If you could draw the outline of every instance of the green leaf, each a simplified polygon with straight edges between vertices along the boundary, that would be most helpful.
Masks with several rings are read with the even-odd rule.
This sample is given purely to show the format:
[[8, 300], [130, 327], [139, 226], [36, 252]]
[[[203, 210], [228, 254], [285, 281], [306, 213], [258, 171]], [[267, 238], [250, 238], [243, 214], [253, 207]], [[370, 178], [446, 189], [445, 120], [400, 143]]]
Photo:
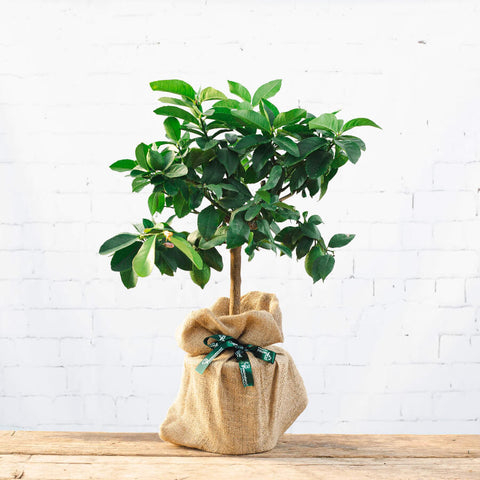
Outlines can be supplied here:
[[163, 162], [161, 154], [158, 151], [154, 150], [149, 150], [146, 155], [146, 159], [148, 164], [151, 169], [156, 170], [163, 170]]
[[276, 235], [275, 240], [281, 242], [289, 247], [293, 249], [298, 240], [302, 237], [302, 231], [297, 227], [289, 226], [284, 228]]
[[301, 188], [306, 181], [307, 179], [307, 175], [305, 169], [303, 165], [299, 165], [301, 166], [296, 167], [290, 178], [290, 188], [292, 192]]
[[203, 168], [203, 172], [202, 176], [201, 181], [206, 184], [217, 184], [221, 182], [225, 173], [225, 168], [217, 159], [213, 159], [213, 160], [206, 164]]
[[155, 114], [176, 117], [198, 125], [199, 123], [197, 119], [190, 113], [186, 111], [181, 108], [174, 106], [163, 106], [165, 107], [160, 107], [154, 110]]
[[309, 178], [315, 179], [319, 177], [325, 173], [328, 169], [332, 158], [332, 154], [320, 149], [313, 152], [307, 157], [305, 165], [306, 171]]
[[165, 97], [160, 97], [158, 100], [163, 103], [182, 106], [189, 108], [193, 107], [194, 103], [190, 100], [187, 98], [177, 99], [179, 98]]
[[274, 217], [276, 221], [282, 222], [286, 220], [293, 220], [297, 221], [300, 217], [300, 213], [297, 211], [295, 207], [286, 204], [282, 202], [278, 202], [274, 204], [277, 208], [274, 213]]
[[120, 272], [120, 275], [123, 285], [128, 289], [134, 288], [137, 284], [138, 278], [137, 274], [132, 270], [134, 269], [131, 269]]
[[109, 254], [126, 247], [132, 244], [138, 240], [138, 236], [134, 234], [128, 233], [123, 233], [115, 236], [109, 239], [102, 244], [99, 250], [100, 255], [105, 255]]
[[233, 174], [237, 169], [240, 163], [239, 155], [235, 152], [234, 152], [227, 148], [218, 150], [217, 155], [218, 160], [224, 167], [226, 171], [229, 176]]
[[333, 269], [334, 268], [335, 260], [332, 255], [327, 254], [318, 257], [315, 260], [312, 267], [312, 274], [313, 282], [315, 283], [320, 279], [324, 280]]
[[181, 80], [175, 79], [170, 80], [164, 80], [154, 81], [150, 83], [152, 90], [157, 91], [162, 91], [177, 94], [189, 98], [194, 101], [195, 97], [195, 91], [192, 86], [185, 82]]
[[272, 202], [271, 201], [271, 193], [263, 190], [258, 190], [255, 195], [255, 199], [257, 199], [257, 197], [263, 200], [268, 203]]
[[267, 182], [260, 188], [263, 190], [270, 190], [275, 187], [278, 183], [282, 175], [282, 167], [279, 165], [275, 165], [270, 172]]
[[295, 123], [306, 116], [306, 110], [298, 108], [285, 112], [279, 113], [275, 119], [273, 125], [274, 128], [278, 128], [287, 125]]
[[202, 102], [210, 100], [226, 100], [227, 98], [222, 92], [212, 87], [207, 87], [201, 91], [199, 97], [199, 101]]
[[148, 200], [148, 204], [149, 210], [152, 216], [157, 212], [160, 213], [163, 211], [165, 204], [165, 197], [163, 193], [161, 192], [154, 192], [149, 196]]
[[319, 190], [320, 190], [322, 181], [324, 177], [319, 177], [316, 179], [308, 179], [306, 183], [306, 186], [308, 190], [310, 197], [314, 197]]
[[175, 213], [178, 218], [182, 218], [189, 214], [191, 210], [188, 202], [182, 194], [182, 192], [178, 192], [173, 198], [174, 207]]
[[251, 96], [248, 90], [244, 86], [239, 83], [232, 81], [228, 81], [229, 87], [230, 92], [246, 101], [247, 102], [251, 102]]
[[166, 149], [161, 152], [160, 153], [162, 157], [163, 162], [162, 169], [165, 170], [169, 168], [172, 164], [174, 161], [176, 156], [176, 152], [172, 150], [168, 149]]
[[191, 168], [195, 169], [201, 165], [205, 164], [211, 160], [215, 157], [215, 150], [203, 150], [195, 148], [191, 148], [190, 150], [184, 159], [184, 164]]
[[144, 231], [144, 227], [142, 223], [138, 223], [136, 224], [132, 224], [137, 231], [139, 233], [143, 233]]
[[284, 254], [290, 257], [291, 259], [292, 255], [292, 250], [286, 246], [282, 244], [275, 243], [274, 245], [281, 251], [281, 254]]
[[364, 151], [366, 150], [366, 146], [364, 142], [359, 137], [348, 135], [342, 135], [337, 137], [336, 136], [336, 140], [345, 140], [350, 141], [357, 144], [362, 151]]
[[300, 158], [305, 158], [313, 152], [321, 148], [326, 149], [329, 143], [325, 138], [321, 138], [316, 136], [312, 136], [302, 140], [297, 144], [300, 152]]
[[235, 215], [231, 221], [228, 228], [227, 235], [227, 248], [232, 249], [238, 247], [247, 242], [249, 237], [250, 231], [248, 224], [244, 220], [243, 211]]
[[185, 165], [181, 164], [172, 164], [165, 173], [165, 177], [166, 176], [170, 178], [175, 178], [187, 175], [188, 171], [188, 169]]
[[[168, 255], [164, 253], [167, 249], [165, 248], [157, 248], [156, 253], [155, 264], [163, 276], [164, 275], [173, 276], [177, 268], [177, 264], [171, 255]], [[190, 264], [191, 266], [191, 261]]]
[[268, 121], [271, 126], [272, 126], [275, 119], [275, 115], [271, 109], [266, 105], [267, 100], [262, 99], [259, 104], [259, 108], [261, 113]]
[[132, 265], [134, 272], [140, 277], [147, 277], [152, 272], [155, 262], [155, 247], [156, 235], [154, 235], [146, 238], [146, 239], [136, 255], [133, 260]]
[[214, 139], [207, 139], [203, 137], [199, 137], [195, 139], [195, 140], [200, 149], [206, 151], [212, 150], [218, 143], [218, 141]]
[[[285, 125], [280, 128], [284, 131], [289, 133], [297, 138], [297, 136], [306, 137], [304, 138], [311, 136], [312, 132], [306, 124], [302, 122], [302, 123], [293, 124]], [[313, 117], [308, 117], [309, 114], [307, 112], [307, 118], [311, 118]]]
[[236, 118], [240, 119], [247, 124], [255, 126], [257, 128], [262, 130], [266, 132], [271, 132], [271, 127], [268, 121], [264, 116], [257, 112], [249, 110], [232, 110], [231, 114]]
[[217, 120], [208, 125], [208, 128], [211, 128], [213, 123], [216, 124], [215, 128], [222, 128], [224, 125], [229, 128], [242, 128], [245, 124], [244, 122], [237, 118], [233, 116], [233, 110], [226, 108], [213, 108], [206, 111], [205, 115], [212, 119]]
[[[163, 185], [163, 189], [168, 196], [172, 197], [178, 194], [179, 190], [179, 186], [177, 180], [173, 179], [169, 179], [162, 174], [152, 178], [151, 182], [155, 185], [156, 178], [159, 177], [159, 185]], [[169, 207], [173, 205], [168, 203], [168, 197], [166, 199], [166, 206]]]
[[251, 221], [258, 215], [262, 208], [261, 205], [253, 205], [247, 209], [245, 215], [245, 220], [247, 221]]
[[342, 132], [344, 132], [358, 126], [370, 126], [381, 129], [381, 127], [371, 120], [367, 118], [355, 118], [345, 123], [343, 127]]
[[210, 191], [214, 193], [214, 194], [217, 199], [221, 198], [221, 197], [223, 193], [222, 187], [218, 186], [220, 185], [212, 184], [208, 184], [210, 185], [206, 185], [206, 186]]
[[348, 162], [348, 158], [347, 156], [342, 154], [340, 149], [336, 149], [335, 157], [331, 165], [332, 168], [337, 169], [344, 165]]
[[[251, 194], [247, 193], [248, 189], [240, 188], [245, 186], [242, 185], [239, 181], [240, 186], [235, 183], [236, 191], [224, 190], [223, 195], [219, 202], [225, 209], [235, 210], [241, 207], [251, 198]], [[233, 180], [232, 176], [229, 180]]]
[[144, 227], [144, 229], [153, 229], [155, 225], [154, 224], [150, 219], [143, 218], [142, 222]]
[[139, 166], [148, 171], [150, 169], [146, 158], [147, 152], [149, 151], [149, 147], [145, 144], [144, 143], [140, 143], [136, 148], [135, 153], [136, 158], [139, 165]]
[[263, 98], [260, 103], [263, 104], [264, 107], [268, 108], [271, 112], [273, 114], [274, 118], [279, 115], [279, 111], [277, 107], [272, 103], [266, 99], [264, 98]]
[[216, 248], [212, 248], [210, 249], [201, 251], [201, 255], [204, 262], [210, 267], [218, 271], [223, 271], [223, 261], [222, 257]]
[[313, 238], [303, 237], [298, 241], [296, 248], [296, 253], [297, 259], [300, 259], [304, 257], [309, 251], [313, 242]]
[[194, 266], [190, 273], [191, 278], [195, 284], [199, 285], [203, 290], [204, 287], [208, 282], [210, 278], [211, 272], [210, 267], [206, 264], [205, 263], [201, 269], [199, 269]]
[[135, 167], [130, 173], [129, 175], [132, 177], [142, 176], [146, 173], [144, 169], [140, 167]]
[[221, 183], [220, 185], [224, 189], [232, 191], [243, 197], [249, 198], [253, 197], [248, 187], [238, 180], [232, 177], [226, 180], [225, 183]]
[[202, 237], [209, 241], [213, 236], [224, 217], [224, 214], [218, 210], [212, 205], [210, 205], [203, 210], [198, 214], [197, 221], [198, 229], [202, 236]]
[[317, 227], [312, 223], [308, 223], [308, 222], [301, 225], [300, 228], [302, 232], [305, 236], [315, 240], [319, 240], [321, 238], [320, 233]]
[[313, 215], [309, 218], [308, 223], [310, 223], [316, 225], [323, 223], [323, 221], [319, 215]]
[[198, 246], [198, 243], [202, 237], [198, 229], [188, 234], [187, 239], [188, 242], [194, 246]]
[[115, 171], [120, 172], [129, 171], [136, 167], [137, 166], [137, 162], [133, 160], [126, 159], [122, 159], [115, 162], [109, 166], [109, 168]]
[[329, 249], [330, 248], [339, 248], [344, 246], [348, 244], [354, 239], [355, 235], [353, 234], [336, 234], [334, 235], [333, 235], [328, 244]]
[[253, 135], [248, 135], [240, 139], [235, 145], [235, 150], [245, 150], [258, 145], [270, 143], [271, 140], [269, 138], [262, 135], [255, 134]]
[[132, 268], [132, 263], [133, 259], [141, 247], [143, 243], [138, 241], [130, 245], [125, 248], [118, 250], [113, 255], [110, 263], [112, 271], [121, 272]]
[[258, 105], [261, 99], [267, 99], [275, 95], [280, 89], [282, 84], [282, 80], [274, 80], [264, 84], [258, 88], [254, 94], [252, 102], [252, 106]]
[[212, 108], [218, 108], [220, 107], [232, 109], [239, 109], [240, 107], [240, 102], [237, 100], [231, 99], [227, 99], [225, 100], [221, 100], [212, 105]]
[[203, 262], [199, 254], [193, 247], [190, 243], [178, 234], [173, 234], [170, 240], [175, 246], [189, 258], [198, 269], [202, 269], [203, 265]]
[[181, 137], [181, 129], [180, 124], [177, 118], [173, 117], [169, 117], [164, 121], [164, 125], [166, 132], [167, 137], [171, 139], [175, 142], [179, 141]]
[[190, 259], [182, 252], [179, 249], [170, 247], [163, 249], [163, 252], [169, 252], [163, 255], [166, 259], [168, 255], [170, 263], [175, 265], [175, 269], [180, 269], [189, 272], [194, 268], [196, 268]]
[[331, 168], [328, 174], [326, 174], [323, 178], [322, 176], [321, 186], [321, 190], [320, 199], [324, 196], [328, 188], [328, 185], [331, 180], [336, 174], [338, 170], [339, 169], [333, 168]]
[[207, 250], [222, 244], [226, 242], [227, 234], [228, 227], [224, 226], [220, 226], [217, 230], [215, 234], [211, 240], [207, 241], [202, 238], [199, 243], [198, 247], [202, 250]]
[[168, 168], [173, 162], [175, 158], [175, 152], [167, 149], [161, 152], [153, 150], [149, 150], [147, 154], [147, 161], [151, 168], [155, 170], [159, 170], [162, 171]]
[[312, 277], [313, 275], [313, 265], [316, 259], [323, 255], [323, 252], [320, 246], [316, 245], [310, 251], [306, 256], [305, 259], [305, 269], [308, 275]]
[[361, 151], [360, 147], [357, 142], [346, 139], [337, 138], [339, 139], [335, 139], [335, 144], [339, 146], [346, 154], [351, 162], [356, 164], [361, 155]]
[[310, 129], [318, 129], [330, 131], [334, 133], [338, 133], [338, 120], [334, 114], [325, 113], [319, 116], [310, 121], [309, 124]]
[[182, 252], [177, 248], [165, 248], [158, 251], [164, 252], [163, 254], [164, 258], [168, 259], [169, 262], [172, 267], [174, 266], [181, 269], [185, 271], [189, 271], [193, 268], [193, 264], [191, 260]]
[[268, 220], [263, 219], [259, 219], [258, 221], [257, 219], [257, 231], [264, 235], [267, 238], [273, 242], [273, 238], [271, 233], [271, 229], [273, 224], [269, 224]]
[[142, 177], [135, 177], [132, 182], [132, 192], [140, 192], [146, 186], [150, 183], [149, 180]]
[[300, 157], [300, 153], [297, 144], [291, 139], [287, 137], [283, 136], [278, 136], [273, 138], [273, 142], [280, 148], [284, 150], [288, 153], [296, 157]]
[[272, 144], [268, 143], [270, 144], [261, 145], [255, 149], [252, 158], [252, 167], [256, 172], [260, 172], [266, 164], [271, 157], [275, 154], [275, 150]]

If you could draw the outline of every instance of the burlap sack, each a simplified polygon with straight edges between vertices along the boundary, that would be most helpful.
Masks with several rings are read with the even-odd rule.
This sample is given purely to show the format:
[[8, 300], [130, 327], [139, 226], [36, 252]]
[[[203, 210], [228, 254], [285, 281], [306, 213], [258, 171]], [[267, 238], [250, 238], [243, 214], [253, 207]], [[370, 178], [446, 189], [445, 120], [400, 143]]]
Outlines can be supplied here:
[[[182, 381], [178, 395], [160, 428], [160, 438], [172, 443], [222, 454], [245, 454], [266, 451], [275, 447], [280, 436], [285, 432], [307, 405], [307, 397], [305, 387], [290, 355], [284, 349], [270, 344], [283, 341], [281, 314], [276, 295], [259, 292], [250, 292], [241, 298], [241, 314], [228, 316], [228, 298], [221, 298], [209, 309], [202, 309], [191, 313], [177, 332], [177, 340], [181, 348], [186, 351]], [[274, 364], [263, 361], [248, 352], [254, 378], [254, 386], [244, 387], [237, 362], [232, 349], [222, 352], [209, 366], [202, 375], [194, 370], [211, 349], [203, 344], [204, 337], [215, 334], [231, 335], [242, 343], [265, 347], [277, 353]]]

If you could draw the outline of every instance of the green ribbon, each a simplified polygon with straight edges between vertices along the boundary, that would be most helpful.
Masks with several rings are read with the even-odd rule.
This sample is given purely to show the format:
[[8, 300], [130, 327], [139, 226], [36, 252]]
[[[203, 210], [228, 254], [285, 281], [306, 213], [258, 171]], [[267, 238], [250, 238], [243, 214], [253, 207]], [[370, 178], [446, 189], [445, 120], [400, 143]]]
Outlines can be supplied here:
[[[204, 344], [213, 350], [197, 365], [196, 371], [202, 374], [215, 358], [222, 353], [225, 349], [233, 348], [235, 357], [238, 362], [242, 380], [244, 387], [253, 386], [254, 382], [252, 368], [246, 351], [250, 351], [256, 357], [273, 364], [275, 360], [276, 353], [268, 349], [250, 344], [242, 344], [236, 339], [227, 335], [220, 334], [208, 336], [204, 340]], [[211, 343], [207, 343], [212, 337], [215, 341]]]

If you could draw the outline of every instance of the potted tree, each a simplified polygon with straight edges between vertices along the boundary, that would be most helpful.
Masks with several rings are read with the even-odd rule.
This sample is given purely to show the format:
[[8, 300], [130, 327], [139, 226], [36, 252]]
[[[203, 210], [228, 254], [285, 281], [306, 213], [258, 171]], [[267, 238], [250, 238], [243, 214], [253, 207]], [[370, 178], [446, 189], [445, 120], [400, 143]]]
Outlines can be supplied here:
[[[304, 260], [306, 273], [316, 282], [328, 276], [335, 264], [335, 250], [348, 244], [355, 235], [339, 233], [326, 241], [320, 233], [321, 217], [299, 212], [288, 200], [295, 195], [321, 198], [326, 194], [329, 183], [346, 162], [356, 163], [366, 146], [361, 139], [348, 133], [356, 126], [379, 126], [367, 118], [356, 118], [345, 123], [336, 116], [337, 112], [316, 116], [299, 107], [281, 112], [270, 100], [280, 89], [282, 80], [273, 80], [259, 87], [253, 95], [241, 84], [229, 80], [229, 91], [237, 98], [229, 98], [219, 90], [209, 87], [197, 90], [182, 80], [161, 80], [150, 83], [151, 89], [175, 96], [162, 96], [156, 114], [164, 116], [166, 139], [136, 146], [134, 159], [122, 159], [109, 166], [113, 171], [128, 172], [134, 193], [152, 187], [147, 203], [151, 216], [135, 226], [137, 233], [121, 233], [106, 241], [100, 248], [100, 254], [111, 256], [111, 270], [118, 272], [126, 288], [134, 288], [139, 277], [148, 277], [156, 266], [162, 275], [173, 276], [179, 270], [189, 271], [192, 281], [202, 288], [209, 282], [212, 270], [223, 270], [223, 259], [217, 247], [225, 244], [230, 256], [230, 296], [219, 300], [212, 308], [193, 312], [178, 332], [179, 345], [187, 351], [182, 388], [160, 431], [161, 437], [172, 442], [222, 453], [249, 453], [270, 449], [306, 406], [306, 396], [302, 381], [288, 353], [272, 344], [283, 341], [280, 310], [275, 295], [258, 292], [241, 295], [241, 272], [242, 248], [250, 261], [262, 249]], [[178, 220], [196, 214], [197, 229], [191, 232], [175, 228]], [[160, 220], [159, 215], [169, 211], [166, 220]]]

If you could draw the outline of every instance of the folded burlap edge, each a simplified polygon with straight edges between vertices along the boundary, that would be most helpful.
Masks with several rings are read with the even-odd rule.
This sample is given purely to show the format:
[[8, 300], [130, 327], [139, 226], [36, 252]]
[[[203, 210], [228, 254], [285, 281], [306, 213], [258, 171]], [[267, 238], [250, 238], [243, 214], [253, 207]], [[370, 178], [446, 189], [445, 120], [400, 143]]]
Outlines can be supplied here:
[[211, 335], [222, 334], [231, 336], [244, 344], [251, 344], [264, 347], [284, 341], [282, 326], [282, 318], [278, 300], [275, 294], [256, 291], [252, 291], [241, 297], [240, 313], [235, 315], [229, 315], [229, 300], [226, 296], [219, 298], [211, 308], [205, 308], [193, 311], [176, 331], [176, 339], [180, 348], [192, 355], [207, 354], [212, 350], [203, 343], [205, 338]]

